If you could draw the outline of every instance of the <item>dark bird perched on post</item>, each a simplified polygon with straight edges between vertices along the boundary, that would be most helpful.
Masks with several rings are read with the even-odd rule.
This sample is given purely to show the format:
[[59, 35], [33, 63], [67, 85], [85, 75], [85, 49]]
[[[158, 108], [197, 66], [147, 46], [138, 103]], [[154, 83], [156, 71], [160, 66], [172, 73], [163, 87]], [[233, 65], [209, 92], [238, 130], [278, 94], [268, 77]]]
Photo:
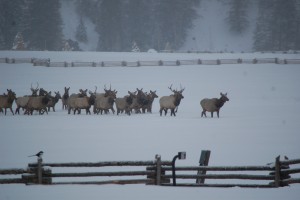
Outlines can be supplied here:
[[40, 157], [42, 156], [44, 152], [42, 151], [38, 152], [37, 154], [29, 156], [27, 157], [32, 157], [37, 156], [38, 158], [42, 158]]

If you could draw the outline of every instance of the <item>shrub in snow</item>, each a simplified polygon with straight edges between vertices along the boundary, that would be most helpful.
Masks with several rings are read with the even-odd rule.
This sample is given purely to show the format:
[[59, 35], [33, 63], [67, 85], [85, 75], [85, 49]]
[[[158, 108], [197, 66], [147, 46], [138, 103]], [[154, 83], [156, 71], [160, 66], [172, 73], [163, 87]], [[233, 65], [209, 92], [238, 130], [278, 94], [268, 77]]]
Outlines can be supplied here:
[[158, 52], [154, 49], [150, 49], [146, 52], [151, 53], [156, 53]]

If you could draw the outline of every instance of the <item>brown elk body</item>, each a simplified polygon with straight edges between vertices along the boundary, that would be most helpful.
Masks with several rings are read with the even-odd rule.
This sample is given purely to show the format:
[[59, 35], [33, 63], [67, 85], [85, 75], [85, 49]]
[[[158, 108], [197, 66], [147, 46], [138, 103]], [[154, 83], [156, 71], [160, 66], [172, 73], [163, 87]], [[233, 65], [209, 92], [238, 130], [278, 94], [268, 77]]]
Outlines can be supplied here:
[[98, 113], [101, 113], [102, 115], [103, 111], [107, 114], [110, 109], [113, 113], [114, 115], [115, 111], [113, 107], [116, 97], [117, 91], [115, 90], [111, 90], [111, 88], [107, 90], [105, 87], [105, 91], [104, 95], [102, 94], [97, 94], [96, 96], [94, 108], [94, 113], [100, 114]]
[[26, 107], [28, 103], [30, 97], [35, 97], [39, 95], [37, 95], [39, 90], [38, 86], [39, 87], [38, 83], [37, 82], [37, 86], [34, 90], [31, 83], [31, 87], [30, 89], [32, 93], [31, 95], [27, 95], [22, 97], [18, 97], [16, 100], [16, 103], [17, 107], [15, 111], [15, 114], [20, 114], [19, 110], [20, 110], [21, 107], [23, 110], [27, 108]]
[[51, 96], [49, 101], [47, 105], [48, 109], [49, 112], [51, 107], [52, 109], [55, 113], [55, 106], [59, 100], [60, 99], [62, 98], [59, 92], [54, 92], [55, 94], [54, 98], [53, 96]]
[[30, 114], [32, 115], [34, 110], [38, 111], [40, 115], [44, 113], [45, 111], [48, 115], [47, 106], [47, 105], [50, 99], [50, 95], [48, 93], [44, 96], [30, 97], [27, 104], [25, 114]]
[[14, 101], [16, 98], [16, 94], [11, 90], [7, 89], [8, 94], [2, 95], [0, 95], [0, 110], [4, 109], [5, 114], [5, 116], [7, 112], [7, 108], [9, 108], [13, 114], [14, 116], [14, 113], [12, 109], [12, 105]]
[[159, 103], [160, 101], [160, 116], [162, 116], [162, 111], [165, 111], [165, 115], [167, 114], [167, 110], [170, 109], [171, 111], [171, 117], [172, 115], [176, 116], [175, 111], [175, 107], [176, 109], [179, 105], [181, 101], [184, 97], [182, 94], [182, 91], [183, 93], [184, 89], [179, 90], [181, 91], [173, 90], [172, 88], [172, 84], [169, 88], [173, 93], [173, 94], [169, 96], [165, 96], [161, 97]]
[[159, 98], [158, 97], [156, 93], [156, 91], [154, 91], [150, 90], [150, 93], [146, 95], [147, 101], [144, 102], [146, 103], [142, 106], [142, 110], [144, 114], [146, 111], [150, 113], [152, 113], [152, 106], [155, 98]]
[[80, 97], [76, 98], [74, 102], [74, 114], [75, 114], [77, 110], [79, 115], [80, 114], [80, 110], [83, 109], [87, 110], [86, 111], [86, 114], [91, 114], [90, 109], [91, 106], [94, 105], [95, 101], [95, 94], [91, 92], [90, 91], [90, 96]]
[[212, 98], [210, 99], [206, 98], [201, 100], [200, 103], [201, 106], [203, 110], [201, 114], [201, 117], [205, 116], [206, 118], [206, 111], [211, 112], [211, 117], [213, 117], [213, 112], [217, 112], [217, 116], [219, 119], [219, 114], [220, 108], [224, 105], [226, 101], [229, 101], [229, 98], [227, 97], [227, 93], [225, 94], [220, 93], [221, 97], [219, 99], [217, 98]]
[[[74, 110], [76, 106], [75, 101], [76, 103], [76, 99], [82, 97], [86, 97], [87, 95], [87, 89], [85, 90], [80, 89], [78, 94], [71, 94], [67, 101], [68, 114], [72, 113], [71, 112], [71, 110], [75, 111]], [[80, 110], [77, 111], [80, 112]]]
[[131, 111], [130, 113], [130, 106], [133, 102], [133, 98], [137, 97], [136, 96], [135, 93], [133, 93], [129, 91], [128, 92], [129, 95], [127, 95], [122, 98], [116, 98], [115, 102], [117, 110], [117, 116], [119, 113], [123, 113], [125, 110], [125, 114], [126, 114], [130, 115]]

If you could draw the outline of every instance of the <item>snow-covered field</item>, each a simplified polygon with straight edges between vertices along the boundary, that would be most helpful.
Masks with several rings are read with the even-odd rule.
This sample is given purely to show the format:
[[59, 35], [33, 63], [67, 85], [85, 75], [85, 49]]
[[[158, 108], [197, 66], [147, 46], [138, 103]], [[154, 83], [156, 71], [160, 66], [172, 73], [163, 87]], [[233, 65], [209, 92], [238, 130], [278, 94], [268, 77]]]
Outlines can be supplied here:
[[[291, 159], [300, 158], [300, 116], [300, 95], [299, 91], [300, 79], [300, 65], [252, 64], [207, 66], [203, 65], [168, 67], [164, 66], [150, 67], [132, 67], [94, 68], [90, 67], [60, 68], [35, 67], [30, 64], [4, 64], [0, 63], [0, 93], [6, 92], [6, 89], [12, 89], [19, 97], [30, 93], [30, 86], [38, 83], [41, 88], [62, 93], [65, 86], [71, 87], [70, 92], [75, 94], [80, 88], [92, 90], [97, 86], [100, 92], [105, 84], [118, 91], [118, 96], [124, 96], [127, 92], [141, 88], [145, 91], [156, 90], [159, 97], [172, 94], [168, 88], [171, 84], [176, 88], [184, 87], [183, 98], [176, 117], [159, 116], [159, 99], [154, 100], [153, 114], [113, 115], [69, 115], [61, 107], [61, 101], [57, 104], [55, 112], [44, 115], [25, 116], [0, 113], [0, 168], [23, 168], [36, 159], [26, 157], [43, 149], [45, 162], [70, 162], [85, 161], [89, 162], [127, 160], [152, 160], [156, 154], [160, 154], [163, 160], [171, 160], [178, 151], [187, 151], [187, 160], [178, 161], [177, 165], [187, 166], [198, 165], [201, 150], [208, 149], [212, 151], [209, 165], [225, 166], [244, 165], [263, 165], [274, 161], [278, 155], [286, 155]], [[250, 189], [232, 188], [228, 189], [212, 188], [180, 188], [137, 185], [73, 186], [30, 186], [11, 184], [13, 185], [0, 185], [0, 199], [52, 199], [174, 199], [244, 199], [296, 199], [300, 197], [300, 185], [296, 184], [284, 188], [274, 189]], [[21, 58], [31, 57], [42, 58], [49, 58], [53, 61], [117, 61], [197, 59], [240, 58], [300, 58], [299, 54], [195, 54], [127, 53], [67, 52], [23, 52], [1, 51], [0, 57]], [[220, 118], [201, 118], [200, 100], [204, 98], [219, 97], [220, 92], [227, 92], [230, 101], [225, 104], [220, 113]]]

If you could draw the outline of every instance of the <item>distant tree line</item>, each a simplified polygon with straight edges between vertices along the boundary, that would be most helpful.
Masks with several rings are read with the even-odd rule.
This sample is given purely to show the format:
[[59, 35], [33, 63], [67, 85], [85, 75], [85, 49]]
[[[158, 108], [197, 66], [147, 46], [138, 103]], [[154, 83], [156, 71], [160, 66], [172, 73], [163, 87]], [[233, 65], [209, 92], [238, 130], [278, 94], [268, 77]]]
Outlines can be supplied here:
[[[72, 0], [76, 6], [76, 11], [80, 18], [75, 35], [76, 41], [65, 38], [62, 33], [63, 25], [60, 10], [62, 0], [0, 0], [0, 49], [57, 50], [79, 50], [78, 42], [88, 42], [87, 29], [84, 19], [90, 19], [95, 25], [95, 29], [99, 36], [97, 43], [97, 51], [131, 51], [133, 44], [141, 51], [145, 51], [149, 49], [164, 50], [177, 50], [183, 45], [186, 39], [188, 31], [193, 27], [193, 23], [196, 18], [201, 17], [201, 13], [196, 13], [201, 4], [201, 0], [88, 0]], [[258, 51], [272, 51], [281, 50], [300, 49], [300, 0], [218, 0], [230, 6], [227, 17], [224, 21], [232, 34], [241, 35], [248, 31], [250, 22], [249, 15], [253, 10], [257, 11], [257, 15], [255, 31], [253, 34], [253, 50]]]

